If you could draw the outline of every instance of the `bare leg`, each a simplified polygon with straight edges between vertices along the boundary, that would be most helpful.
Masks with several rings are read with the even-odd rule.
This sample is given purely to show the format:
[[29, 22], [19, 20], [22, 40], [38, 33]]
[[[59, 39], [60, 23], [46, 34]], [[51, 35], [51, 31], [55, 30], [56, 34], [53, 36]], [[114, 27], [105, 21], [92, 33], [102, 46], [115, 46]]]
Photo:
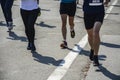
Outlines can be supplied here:
[[69, 15], [69, 22], [70, 28], [71, 38], [74, 38], [75, 37], [74, 24], [74, 16], [70, 17]]
[[64, 40], [66, 40], [67, 28], [66, 29], [67, 18], [67, 14], [61, 14], [62, 26], [62, 35]]
[[88, 41], [91, 48], [93, 51], [93, 29], [89, 29], [88, 31], [87, 29], [88, 37]]
[[69, 17], [69, 23], [71, 31], [73, 28], [74, 30], [74, 17]]
[[99, 32], [102, 24], [100, 22], [96, 22], [94, 26], [93, 33], [93, 41], [94, 51], [94, 55], [98, 55], [99, 47], [100, 43], [100, 39]]

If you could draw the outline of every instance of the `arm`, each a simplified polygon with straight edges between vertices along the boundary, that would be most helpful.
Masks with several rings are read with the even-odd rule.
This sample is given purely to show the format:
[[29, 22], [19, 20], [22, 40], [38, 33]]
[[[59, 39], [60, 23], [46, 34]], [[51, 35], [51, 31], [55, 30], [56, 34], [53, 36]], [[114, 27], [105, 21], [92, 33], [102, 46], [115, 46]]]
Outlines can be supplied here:
[[111, 1], [109, 0], [105, 0], [104, 5], [107, 6], [109, 5], [107, 4]]
[[76, 0], [76, 3], [79, 4], [79, 0]]

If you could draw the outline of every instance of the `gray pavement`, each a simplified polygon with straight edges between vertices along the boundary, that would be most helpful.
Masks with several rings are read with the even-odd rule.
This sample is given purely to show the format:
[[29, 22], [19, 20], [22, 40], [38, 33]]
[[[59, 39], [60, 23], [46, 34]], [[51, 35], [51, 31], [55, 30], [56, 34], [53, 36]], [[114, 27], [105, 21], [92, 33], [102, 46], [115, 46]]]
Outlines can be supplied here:
[[98, 67], [94, 67], [92, 63], [92, 61], [90, 67], [90, 68], [87, 74], [87, 76], [85, 80], [120, 80], [120, 61], [119, 63], [120, 59], [120, 34], [119, 29], [120, 31], [120, 19], [119, 21], [120, 15], [120, 1], [118, 0], [117, 4], [113, 5], [112, 5], [112, 1], [110, 5], [111, 6], [113, 6], [114, 6], [114, 7], [110, 13], [106, 13], [110, 15], [106, 18], [104, 23], [102, 27], [101, 34], [101, 43], [100, 47], [99, 56], [100, 64], [102, 64]]
[[[35, 25], [36, 33], [35, 42], [37, 50], [36, 53], [30, 53], [32, 52], [26, 50], [27, 42], [27, 40], [24, 31], [24, 26], [20, 16], [19, 9], [19, 0], [18, 0], [14, 2], [13, 10], [13, 14], [14, 24], [15, 26], [12, 32], [10, 33], [7, 32], [7, 28], [4, 19], [2, 12], [0, 7], [0, 42], [0, 80], [46, 80], [59, 65], [60, 63], [64, 58], [71, 50], [74, 46], [74, 44], [77, 44], [82, 38], [86, 33], [84, 27], [82, 11], [82, 0], [80, 0], [80, 4], [77, 7], [77, 12], [75, 18], [75, 25], [76, 37], [73, 39], [70, 38], [69, 27], [68, 25], [68, 32], [67, 37], [68, 45], [70, 49], [62, 50], [59, 46], [62, 41], [61, 28], [61, 21], [59, 13], [59, 0], [40, 0], [40, 6], [42, 9], [42, 14], [37, 20]], [[117, 5], [114, 5], [114, 8], [105, 21], [103, 25], [101, 30], [101, 34], [102, 42], [100, 48], [100, 62], [103, 66], [100, 66], [101, 72], [95, 72], [96, 67], [93, 67], [88, 57], [89, 53], [89, 45], [87, 44], [81, 53], [77, 57], [73, 62], [67, 72], [61, 80], [119, 80], [120, 74], [119, 68], [120, 66], [119, 59], [120, 61], [119, 51], [120, 53], [120, 42], [119, 44], [120, 38], [120, 19], [119, 21], [120, 15], [120, 2], [118, 2]]]

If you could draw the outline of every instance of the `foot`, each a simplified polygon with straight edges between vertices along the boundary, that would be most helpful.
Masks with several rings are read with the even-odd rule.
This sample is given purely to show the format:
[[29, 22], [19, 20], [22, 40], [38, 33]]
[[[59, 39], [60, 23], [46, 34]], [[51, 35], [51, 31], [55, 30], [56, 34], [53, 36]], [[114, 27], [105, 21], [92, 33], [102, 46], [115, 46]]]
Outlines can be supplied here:
[[36, 49], [35, 45], [33, 44], [35, 43], [28, 43], [27, 50], [35, 51]]
[[64, 43], [61, 43], [60, 47], [63, 49], [67, 48], [67, 42], [65, 41], [62, 42]]
[[100, 65], [98, 59], [98, 55], [94, 55], [94, 66], [99, 66]]
[[12, 22], [8, 22], [7, 26], [9, 31], [11, 31], [13, 28], [13, 23]]
[[36, 51], [36, 48], [34, 44], [32, 44], [31, 50], [32, 52]]
[[71, 38], [74, 38], [75, 37], [75, 33], [74, 29], [70, 31], [71, 35]]
[[27, 50], [31, 50], [31, 45], [32, 47], [31, 43], [28, 43]]
[[90, 52], [89, 58], [92, 62], [93, 60], [94, 52], [95, 51], [91, 49]]

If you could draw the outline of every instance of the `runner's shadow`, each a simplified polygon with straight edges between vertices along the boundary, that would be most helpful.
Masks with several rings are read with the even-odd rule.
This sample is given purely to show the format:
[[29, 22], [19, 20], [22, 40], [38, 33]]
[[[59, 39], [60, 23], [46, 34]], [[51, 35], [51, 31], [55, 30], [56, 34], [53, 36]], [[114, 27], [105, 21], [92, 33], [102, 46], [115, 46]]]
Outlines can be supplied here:
[[[90, 51], [85, 50], [80, 47], [79, 45], [75, 44], [75, 47], [76, 45], [79, 50], [80, 53], [78, 54], [88, 56], [90, 55]], [[99, 60], [105, 61], [106, 57], [106, 55], [97, 55], [99, 56]], [[83, 51], [80, 52], [81, 49]]]
[[109, 6], [120, 7], [120, 5], [111, 5]]
[[78, 6], [77, 5], [77, 9], [82, 9], [82, 7]]
[[119, 15], [120, 13], [107, 13], [105, 14], [114, 15]]
[[8, 39], [15, 40], [19, 40], [23, 42], [27, 42], [27, 38], [23, 36], [19, 36], [15, 33], [13, 31], [9, 31], [9, 37], [6, 38]]
[[101, 72], [107, 77], [111, 80], [120, 80], [120, 75], [117, 75], [109, 71], [107, 70], [109, 69], [107, 69], [101, 65], [97, 68], [99, 69], [95, 71], [97, 72]]
[[50, 11], [50, 9], [41, 9], [41, 11]]
[[76, 15], [77, 18], [83, 19], [83, 16], [80, 16]]
[[55, 28], [57, 26], [53, 26], [46, 24], [42, 21], [40, 23], [36, 23], [37, 26], [46, 27], [51, 28]]
[[[89, 58], [90, 52], [91, 51], [83, 50], [79, 53], [82, 55], [88, 56]], [[107, 55], [101, 55], [99, 54], [98, 56], [99, 60], [104, 61], [105, 61], [107, 57], [105, 56]]]
[[6, 23], [5, 25], [4, 21], [0, 21], [0, 26], [5, 26], [6, 28]]
[[55, 66], [60, 66], [60, 63], [65, 61], [61, 59], [62, 60], [55, 60], [54, 58], [46, 56], [43, 56], [37, 52], [32, 52], [32, 56], [33, 56], [35, 61], [49, 65], [51, 64]]
[[79, 45], [75, 44], [76, 48], [77, 49], [73, 49], [68, 47], [65, 49], [67, 49], [73, 52], [80, 53], [80, 49], [81, 51], [82, 49]]
[[101, 45], [103, 45], [107, 47], [116, 48], [120, 48], [120, 45], [118, 44], [114, 44], [105, 42], [101, 42]]
[[[66, 49], [70, 50], [71, 51], [73, 52], [79, 53], [79, 55], [84, 55], [89, 57], [90, 54], [90, 51], [85, 50], [80, 47], [78, 44], [75, 44], [76, 47], [76, 49], [73, 49], [68, 47]], [[101, 61], [105, 61], [106, 58], [106, 55], [99, 55], [99, 60], [101, 60]], [[76, 50], [76, 49], [78, 49]]]

